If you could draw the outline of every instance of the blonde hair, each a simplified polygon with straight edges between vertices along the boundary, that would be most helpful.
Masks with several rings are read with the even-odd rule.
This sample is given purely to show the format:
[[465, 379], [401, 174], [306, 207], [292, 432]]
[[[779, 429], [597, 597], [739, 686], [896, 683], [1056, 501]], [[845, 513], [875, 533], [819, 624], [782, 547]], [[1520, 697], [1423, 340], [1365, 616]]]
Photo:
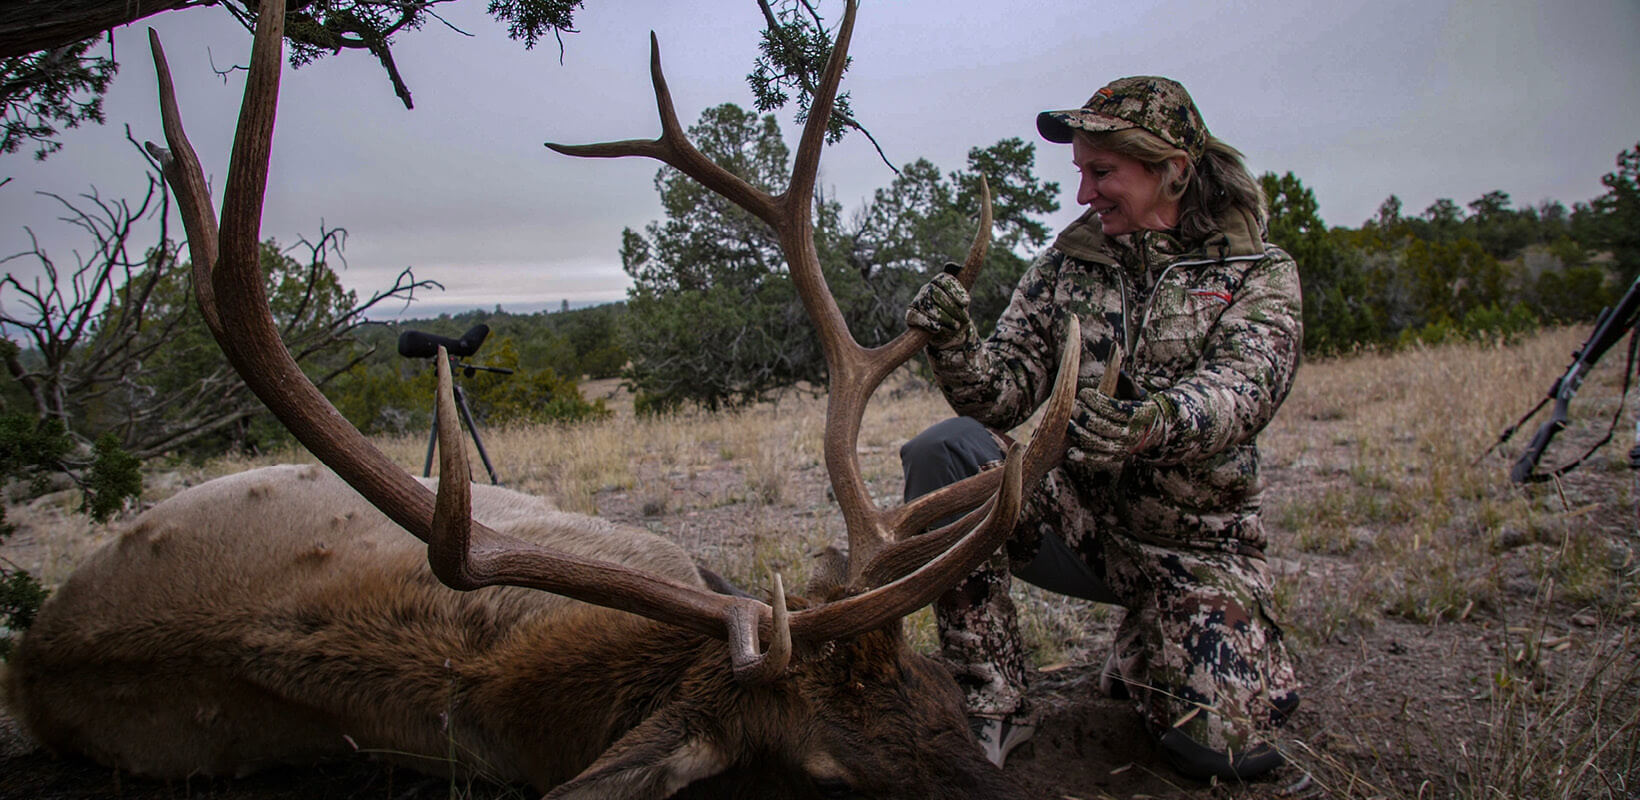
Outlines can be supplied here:
[[1255, 219], [1260, 233], [1264, 234], [1268, 221], [1267, 200], [1260, 182], [1249, 172], [1239, 151], [1208, 133], [1203, 157], [1193, 162], [1185, 151], [1140, 128], [1130, 128], [1118, 131], [1092, 132], [1078, 130], [1073, 134], [1086, 145], [1135, 159], [1161, 178], [1160, 197], [1179, 204], [1178, 233], [1187, 242], [1199, 242], [1219, 230], [1217, 219], [1233, 208], [1248, 213]]

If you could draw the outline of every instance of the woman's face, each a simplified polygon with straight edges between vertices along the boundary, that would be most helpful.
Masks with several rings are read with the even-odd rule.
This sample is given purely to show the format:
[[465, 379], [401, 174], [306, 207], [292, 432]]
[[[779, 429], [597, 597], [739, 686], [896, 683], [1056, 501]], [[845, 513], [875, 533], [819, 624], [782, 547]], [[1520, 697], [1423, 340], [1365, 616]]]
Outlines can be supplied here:
[[1169, 230], [1178, 223], [1178, 201], [1165, 199], [1161, 191], [1161, 176], [1146, 169], [1143, 163], [1133, 158], [1110, 151], [1097, 148], [1076, 137], [1072, 142], [1074, 163], [1081, 175], [1076, 198], [1077, 204], [1089, 206], [1099, 217], [1106, 235], [1121, 235], [1143, 230]]

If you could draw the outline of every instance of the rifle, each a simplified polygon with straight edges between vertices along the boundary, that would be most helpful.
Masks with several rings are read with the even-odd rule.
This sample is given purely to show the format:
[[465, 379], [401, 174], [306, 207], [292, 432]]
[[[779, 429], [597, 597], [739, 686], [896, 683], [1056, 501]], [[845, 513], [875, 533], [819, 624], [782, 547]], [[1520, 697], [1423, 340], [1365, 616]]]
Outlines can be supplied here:
[[[1515, 483], [1535, 483], [1549, 480], [1571, 471], [1611, 439], [1622, 410], [1622, 399], [1607, 434], [1575, 461], [1547, 472], [1536, 472], [1540, 459], [1553, 437], [1567, 426], [1569, 404], [1590, 370], [1607, 351], [1640, 323], [1640, 278], [1636, 278], [1617, 305], [1602, 309], [1591, 334], [1573, 354], [1572, 364], [1552, 385], [1546, 397], [1503, 433], [1493, 449], [1506, 442], [1530, 418], [1552, 399], [1554, 403], [1549, 420], [1539, 427], [1526, 449], [1511, 467], [1510, 478]], [[1631, 341], [1627, 366], [1625, 370], [1622, 396], [1626, 398], [1636, 356], [1635, 341]], [[1640, 457], [1640, 444], [1629, 454], [1632, 467]]]

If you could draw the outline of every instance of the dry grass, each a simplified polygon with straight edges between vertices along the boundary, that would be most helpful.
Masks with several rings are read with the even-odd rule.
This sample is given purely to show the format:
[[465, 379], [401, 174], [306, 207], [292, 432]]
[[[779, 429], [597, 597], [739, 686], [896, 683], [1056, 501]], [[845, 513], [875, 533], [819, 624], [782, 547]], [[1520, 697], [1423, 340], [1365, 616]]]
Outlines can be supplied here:
[[[1563, 367], [1580, 331], [1557, 331], [1515, 347], [1459, 345], [1387, 355], [1370, 355], [1307, 364], [1284, 410], [1263, 437], [1275, 487], [1267, 514], [1300, 553], [1351, 557], [1360, 583], [1350, 595], [1357, 604], [1383, 604], [1388, 612], [1424, 623], [1453, 618], [1481, 606], [1496, 610], [1503, 586], [1493, 565], [1499, 552], [1537, 543], [1551, 544], [1554, 556], [1540, 567], [1560, 575], [1583, 601], [1610, 604], [1619, 600], [1607, 560], [1609, 525], [1596, 510], [1633, 509], [1632, 478], [1621, 464], [1624, 448], [1614, 444], [1572, 476], [1606, 476], [1592, 483], [1568, 480], [1545, 491], [1523, 489], [1507, 481], [1508, 463], [1544, 416], [1532, 419], [1510, 444], [1488, 457], [1481, 457], [1507, 425], [1538, 399]], [[1620, 368], [1598, 370], [1576, 400], [1574, 427], [1562, 435], [1544, 463], [1561, 463], [1588, 443], [1616, 407]], [[1368, 620], [1373, 614], [1346, 610], [1344, 617]], [[1299, 478], [1284, 485], [1281, 476]]]
[[[1586, 332], [1560, 329], [1515, 346], [1468, 344], [1305, 364], [1292, 396], [1263, 438], [1273, 487], [1266, 509], [1288, 566], [1278, 584], [1278, 596], [1301, 651], [1317, 659], [1387, 620], [1413, 622], [1433, 634], [1464, 622], [1481, 649], [1454, 641], [1448, 650], [1467, 694], [1418, 714], [1425, 675], [1408, 674], [1396, 739], [1416, 735], [1428, 750], [1420, 758], [1452, 769], [1403, 786], [1363, 767], [1347, 747], [1329, 750], [1300, 746], [1299, 761], [1324, 778], [1328, 796], [1446, 796], [1466, 798], [1633, 797], [1637, 787], [1628, 773], [1637, 763], [1636, 615], [1640, 608], [1634, 476], [1626, 465], [1627, 427], [1596, 457], [1557, 483], [1525, 488], [1509, 483], [1508, 467], [1545, 416], [1534, 417], [1501, 451], [1482, 457], [1506, 427], [1544, 394]], [[1622, 369], [1616, 357], [1596, 371], [1574, 401], [1572, 426], [1558, 438], [1543, 464], [1564, 464], [1602, 435], [1617, 407]]]
[[[1536, 418], [1501, 452], [1481, 457], [1502, 430], [1543, 394], [1585, 332], [1561, 329], [1515, 345], [1461, 345], [1307, 362], [1283, 410], [1262, 437], [1269, 490], [1265, 500], [1280, 611], [1316, 700], [1326, 705], [1289, 747], [1320, 797], [1634, 797], [1640, 747], [1636, 617], [1640, 608], [1635, 476], [1625, 465], [1626, 435], [1560, 483], [1522, 489], [1507, 481], [1508, 464], [1543, 417]], [[811, 552], [844, 539], [839, 516], [826, 494], [821, 451], [824, 400], [793, 392], [772, 403], [730, 414], [690, 413], [640, 420], [627, 411], [593, 424], [484, 430], [486, 446], [507, 485], [551, 498], [563, 509], [609, 516], [677, 539], [710, 566], [745, 586], [764, 587], [775, 570], [794, 588], [807, 581]], [[858, 452], [869, 488], [884, 504], [898, 501], [900, 444], [949, 412], [935, 391], [904, 373], [891, 380], [869, 409]], [[1039, 668], [1098, 664], [1118, 616], [1111, 609], [1019, 587], [1021, 623]], [[60, 496], [12, 513], [36, 542], [19, 562], [51, 582], [109, 534], [65, 513], [77, 501]], [[1360, 697], [1353, 688], [1383, 655], [1360, 651], [1385, 629], [1423, 632], [1428, 674], [1403, 675], [1389, 698]], [[1620, 356], [1592, 375], [1574, 403], [1574, 421], [1545, 461], [1560, 464], [1592, 442], [1617, 408]], [[305, 453], [285, 452], [174, 471], [151, 483], [150, 501], [210, 477], [272, 462], [309, 460]], [[426, 439], [412, 435], [378, 442], [394, 460], [419, 473]], [[931, 613], [913, 615], [907, 628], [916, 647], [935, 649]]]

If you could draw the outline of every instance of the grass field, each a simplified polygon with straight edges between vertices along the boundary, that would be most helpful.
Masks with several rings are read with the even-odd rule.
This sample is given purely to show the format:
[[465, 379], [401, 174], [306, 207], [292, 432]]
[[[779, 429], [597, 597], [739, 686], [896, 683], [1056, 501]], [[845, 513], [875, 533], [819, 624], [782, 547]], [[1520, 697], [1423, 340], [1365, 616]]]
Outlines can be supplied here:
[[[1245, 787], [1204, 786], [1173, 777], [1144, 746], [1109, 744], [1100, 730], [1132, 730], [1130, 710], [1089, 690], [1122, 610], [1016, 588], [1037, 671], [1033, 693], [1052, 709], [1034, 748], [1009, 763], [1024, 783], [1057, 800], [1136, 795], [1179, 797], [1634, 798], [1640, 792], [1640, 566], [1636, 473], [1626, 465], [1634, 421], [1632, 397], [1614, 441], [1562, 480], [1523, 488], [1507, 481], [1508, 467], [1543, 415], [1497, 452], [1484, 455], [1505, 427], [1540, 398], [1566, 364], [1585, 331], [1560, 329], [1514, 344], [1461, 344], [1309, 362], [1276, 420], [1261, 436], [1280, 616], [1300, 661], [1306, 703], [1282, 738], [1294, 763], [1269, 780]], [[796, 393], [742, 412], [636, 419], [621, 388], [608, 381], [582, 390], [609, 399], [616, 415], [591, 425], [484, 430], [486, 446], [507, 485], [551, 498], [566, 510], [606, 516], [678, 539], [712, 567], [745, 586], [763, 587], [774, 569], [800, 587], [813, 550], [844, 539], [820, 463], [824, 399]], [[900, 483], [899, 444], [949, 412], [933, 388], [904, 372], [878, 393], [867, 416], [859, 453], [871, 492], [886, 504], [898, 501]], [[8, 512], [24, 527], [2, 553], [52, 583], [113, 532], [65, 513], [74, 497], [46, 497]], [[1613, 350], [1574, 400], [1573, 425], [1558, 438], [1545, 463], [1563, 463], [1594, 442], [1618, 410], [1624, 355]], [[150, 479], [149, 502], [203, 479], [265, 463], [311, 460], [300, 451], [193, 466], [173, 465]], [[405, 468], [419, 472], [426, 440], [417, 436], [379, 442]], [[933, 626], [926, 610], [911, 618], [913, 642], [933, 650]]]

